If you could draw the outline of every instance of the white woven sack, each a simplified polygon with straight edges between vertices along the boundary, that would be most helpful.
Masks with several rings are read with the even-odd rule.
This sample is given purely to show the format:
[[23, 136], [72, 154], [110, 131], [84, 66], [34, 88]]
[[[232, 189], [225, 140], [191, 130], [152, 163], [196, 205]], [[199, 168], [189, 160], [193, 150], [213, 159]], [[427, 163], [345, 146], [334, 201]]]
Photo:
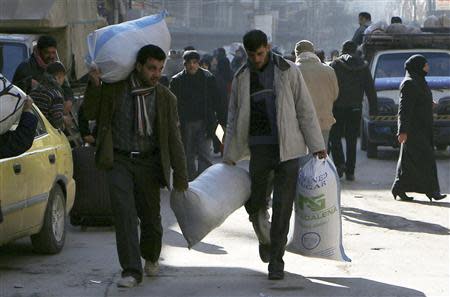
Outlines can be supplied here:
[[217, 164], [210, 167], [204, 172], [199, 177], [189, 184], [189, 189], [183, 193], [173, 190], [171, 194], [170, 204], [174, 212], [184, 237], [187, 240], [189, 249], [200, 241], [209, 233], [214, 229], [220, 226], [234, 211], [243, 206], [250, 196], [250, 178], [248, 172], [243, 169], [236, 166], [231, 166], [223, 164]]
[[159, 14], [145, 17], [135, 20], [109, 26], [99, 29], [88, 35], [87, 40], [89, 53], [86, 57], [86, 63], [89, 69], [94, 68], [98, 68], [102, 74], [101, 77], [102, 81], [109, 83], [120, 81], [128, 77], [135, 67], [136, 57], [139, 49], [146, 45], [151, 44], [159, 46], [167, 53], [170, 47], [171, 39], [169, 31], [165, 21], [166, 11]]
[[19, 88], [12, 84], [0, 73], [0, 135], [5, 133], [19, 120], [22, 113], [22, 109], [26, 99], [26, 94]]
[[287, 248], [288, 251], [300, 254], [304, 256], [322, 258], [341, 261], [351, 261], [345, 254], [342, 244], [342, 233], [340, 199], [340, 186], [335, 166], [329, 158], [321, 160], [315, 157], [308, 161], [300, 171], [298, 179], [297, 190], [297, 194], [294, 207], [295, 211], [295, 220], [293, 238]]

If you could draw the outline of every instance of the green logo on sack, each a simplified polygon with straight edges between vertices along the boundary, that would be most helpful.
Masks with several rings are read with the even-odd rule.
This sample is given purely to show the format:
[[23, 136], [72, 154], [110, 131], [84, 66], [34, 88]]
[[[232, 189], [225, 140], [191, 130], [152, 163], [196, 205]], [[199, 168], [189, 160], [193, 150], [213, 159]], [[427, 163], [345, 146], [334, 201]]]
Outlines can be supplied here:
[[326, 207], [325, 200], [325, 196], [324, 194], [317, 196], [311, 197], [307, 197], [300, 194], [299, 193], [298, 202], [298, 207], [302, 210], [304, 210], [305, 205], [309, 207], [312, 211], [320, 211], [325, 209]]

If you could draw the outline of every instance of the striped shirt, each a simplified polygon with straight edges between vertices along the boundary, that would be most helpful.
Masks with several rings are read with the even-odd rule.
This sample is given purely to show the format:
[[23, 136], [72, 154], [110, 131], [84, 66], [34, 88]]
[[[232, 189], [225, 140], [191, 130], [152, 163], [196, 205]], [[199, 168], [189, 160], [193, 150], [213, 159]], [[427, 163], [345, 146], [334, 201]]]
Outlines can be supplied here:
[[33, 89], [29, 94], [38, 108], [44, 115], [54, 128], [63, 130], [64, 126], [63, 114], [64, 110], [64, 98], [61, 89], [55, 86], [50, 86], [46, 84], [40, 84], [37, 88]]

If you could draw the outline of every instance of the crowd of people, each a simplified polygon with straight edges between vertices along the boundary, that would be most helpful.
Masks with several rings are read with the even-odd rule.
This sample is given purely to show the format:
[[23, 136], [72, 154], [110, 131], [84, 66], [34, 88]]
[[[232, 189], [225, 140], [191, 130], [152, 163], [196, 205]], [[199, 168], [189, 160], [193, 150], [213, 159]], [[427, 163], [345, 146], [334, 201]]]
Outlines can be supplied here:
[[[262, 262], [268, 263], [268, 279], [279, 280], [284, 278], [284, 255], [299, 169], [307, 153], [324, 160], [330, 151], [339, 175], [350, 181], [355, 180], [356, 146], [361, 117], [363, 97], [367, 96], [371, 115], [377, 115], [377, 96], [372, 77], [367, 64], [357, 52], [365, 30], [370, 24], [370, 13], [360, 13], [360, 26], [352, 40], [344, 42], [340, 51], [331, 53], [331, 63], [325, 63], [325, 54], [306, 39], [295, 44], [294, 57], [285, 58], [273, 51], [265, 33], [259, 30], [251, 30], [243, 36], [243, 47], [237, 50], [231, 63], [222, 47], [210, 54], [201, 54], [191, 46], [180, 52], [172, 50], [167, 54], [155, 45], [143, 46], [137, 54], [135, 69], [126, 80], [108, 84], [101, 81], [101, 73], [97, 68], [91, 71], [83, 105], [80, 110], [80, 125], [85, 141], [96, 145], [96, 166], [107, 171], [116, 230], [117, 247], [122, 274], [118, 287], [133, 287], [142, 281], [143, 275], [154, 276], [158, 271], [158, 261], [161, 251], [162, 229], [160, 211], [160, 187], [169, 187], [173, 169], [173, 189], [181, 192], [188, 189], [188, 184], [212, 164], [212, 151], [223, 154], [223, 162], [232, 166], [246, 157], [250, 158], [251, 195], [245, 207], [253, 224], [262, 216], [267, 216], [268, 199], [273, 189], [272, 218], [269, 245], [260, 242], [259, 251]], [[406, 77], [401, 87], [400, 96], [398, 141], [402, 144], [396, 179], [392, 189], [394, 197], [411, 200], [405, 193], [412, 191], [427, 194], [430, 199], [444, 199], [440, 193], [435, 160], [433, 156], [431, 93], [424, 78], [430, 67], [423, 56], [413, 56], [406, 64]], [[72, 93], [66, 88], [65, 67], [56, 60], [56, 43], [50, 37], [41, 37], [32, 58], [20, 66], [13, 81], [27, 91], [55, 128], [64, 127], [64, 117], [70, 108]], [[31, 127], [36, 124], [29, 117], [30, 101], [26, 104], [18, 132], [23, 131], [22, 126]], [[218, 124], [225, 128], [225, 139], [218, 139], [215, 132]], [[96, 120], [96, 130], [89, 129], [88, 120]], [[343, 137], [347, 143], [345, 154], [341, 142]], [[2, 155], [11, 155], [2, 144]], [[1, 136], [8, 142], [12, 135]], [[137, 217], [141, 223], [139, 236]], [[143, 268], [141, 257], [146, 260]]]

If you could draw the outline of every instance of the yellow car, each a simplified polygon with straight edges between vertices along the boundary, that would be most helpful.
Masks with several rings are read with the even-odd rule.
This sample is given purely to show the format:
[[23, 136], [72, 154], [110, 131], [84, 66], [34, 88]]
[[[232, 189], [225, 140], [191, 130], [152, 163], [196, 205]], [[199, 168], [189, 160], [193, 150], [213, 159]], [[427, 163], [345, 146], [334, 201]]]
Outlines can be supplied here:
[[65, 225], [66, 215], [73, 206], [75, 193], [75, 183], [73, 179], [73, 166], [71, 148], [66, 137], [61, 131], [54, 129], [35, 105], [33, 111], [39, 118], [35, 139], [31, 149], [19, 156], [0, 160], [0, 199], [4, 220], [0, 225], [0, 246], [6, 243], [23, 237], [30, 236], [35, 251], [47, 254], [58, 253], [64, 246], [66, 230]]

